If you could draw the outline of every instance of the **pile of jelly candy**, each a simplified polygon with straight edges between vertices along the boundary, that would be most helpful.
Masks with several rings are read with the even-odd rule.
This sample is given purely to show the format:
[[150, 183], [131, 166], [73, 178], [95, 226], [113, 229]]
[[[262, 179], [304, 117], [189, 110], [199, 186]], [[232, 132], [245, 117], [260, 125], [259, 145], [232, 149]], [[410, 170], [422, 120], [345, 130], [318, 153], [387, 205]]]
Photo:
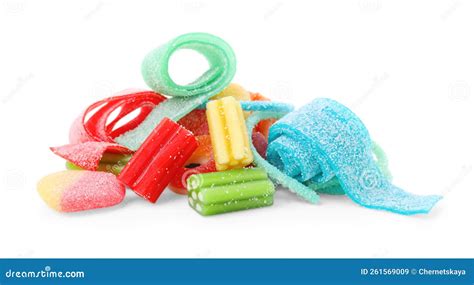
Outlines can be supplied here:
[[[295, 112], [292, 105], [273, 101], [258, 93], [250, 92], [238, 84], [231, 83], [236, 71], [236, 61], [233, 49], [221, 38], [205, 33], [190, 33], [178, 37], [151, 51], [145, 58], [142, 65], [142, 76], [151, 90], [127, 90], [92, 104], [75, 120], [70, 129], [68, 145], [50, 148], [55, 154], [65, 159], [67, 169], [44, 177], [38, 184], [38, 192], [47, 205], [60, 212], [73, 212], [113, 206], [123, 202], [127, 188], [154, 204], [166, 189], [187, 197], [187, 202], [192, 209], [204, 216], [268, 206], [274, 203], [275, 184], [280, 184], [311, 203], [319, 202], [319, 194], [345, 195], [362, 206], [404, 214], [428, 213], [441, 196], [420, 196], [408, 193], [392, 185], [385, 154], [371, 139], [367, 130], [359, 118], [346, 107], [332, 99], [316, 98]], [[169, 76], [168, 65], [171, 54], [180, 49], [192, 49], [202, 54], [209, 62], [209, 69], [191, 84], [177, 85]]]

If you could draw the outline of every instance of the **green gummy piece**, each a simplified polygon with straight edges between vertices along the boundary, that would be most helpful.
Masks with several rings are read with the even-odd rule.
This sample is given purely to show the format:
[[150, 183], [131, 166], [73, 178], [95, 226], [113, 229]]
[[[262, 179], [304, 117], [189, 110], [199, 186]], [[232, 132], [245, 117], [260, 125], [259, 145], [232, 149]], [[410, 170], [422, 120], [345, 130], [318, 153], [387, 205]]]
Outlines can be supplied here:
[[84, 169], [72, 163], [73, 162], [66, 161], [66, 169], [71, 170], [84, 170]]
[[[121, 165], [120, 164], [112, 163], [102, 163], [102, 160], [96, 171], [108, 172], [113, 174], [115, 175], [119, 175], [126, 163]], [[76, 165], [71, 162], [67, 161], [66, 164], [66, 169], [73, 170], [85, 170], [79, 166]]]
[[116, 164], [122, 163], [123, 165], [127, 164], [130, 160], [132, 156], [133, 155], [127, 154], [122, 154], [108, 153], [104, 153], [100, 161], [101, 163]]
[[[142, 64], [142, 74], [145, 81], [150, 88], [159, 93], [173, 97], [161, 103], [153, 109], [144, 121], [135, 129], [125, 133], [115, 139], [117, 143], [121, 144], [133, 150], [137, 150], [143, 142], [162, 119], [166, 117], [176, 121], [183, 117], [194, 109], [206, 102], [209, 98], [217, 94], [230, 84], [236, 72], [236, 62], [235, 55], [231, 47], [222, 39], [213, 35], [205, 33], [190, 33], [182, 35], [159, 47], [151, 51], [145, 58]], [[172, 79], [169, 73], [169, 60], [173, 53], [180, 49], [192, 49], [202, 54], [207, 60], [209, 64], [209, 69], [197, 79], [188, 85], [178, 85]]]
[[376, 142], [372, 141], [372, 151], [375, 157], [375, 161], [379, 167], [382, 172], [389, 181], [392, 181], [392, 177], [393, 178], [388, 166], [388, 159], [386, 154], [380, 145], [379, 146]]
[[196, 190], [189, 191], [189, 196], [200, 201], [201, 204], [208, 205], [250, 199], [254, 197], [267, 196], [273, 195], [275, 191], [273, 183], [268, 179], [263, 179], [265, 180], [251, 181], [226, 185], [213, 186], [206, 188], [200, 188]]
[[187, 181], [188, 189], [189, 190], [200, 188], [204, 188], [216, 186], [226, 185], [234, 183], [239, 183], [258, 180], [268, 179], [267, 173], [264, 169], [260, 168], [244, 168], [242, 169], [238, 169], [219, 172], [215, 172], [202, 174], [195, 174], [190, 176]]
[[205, 216], [234, 211], [260, 207], [272, 205], [275, 188], [264, 169], [258, 168], [249, 168], [245, 169], [238, 169], [226, 171], [192, 175], [187, 179], [189, 204], [198, 212]]
[[240, 200], [217, 204], [205, 205], [195, 200], [193, 200], [190, 196], [189, 201], [190, 206], [203, 216], [207, 216], [236, 211], [263, 207], [272, 205], [274, 199], [272, 195], [268, 195], [270, 196], [255, 197], [245, 200]]
[[[95, 170], [99, 171], [108, 172], [118, 176], [124, 167], [129, 161], [133, 155], [127, 154], [104, 153], [101, 159], [98, 168]], [[69, 161], [66, 161], [66, 169], [73, 170], [85, 170], [77, 165]]]

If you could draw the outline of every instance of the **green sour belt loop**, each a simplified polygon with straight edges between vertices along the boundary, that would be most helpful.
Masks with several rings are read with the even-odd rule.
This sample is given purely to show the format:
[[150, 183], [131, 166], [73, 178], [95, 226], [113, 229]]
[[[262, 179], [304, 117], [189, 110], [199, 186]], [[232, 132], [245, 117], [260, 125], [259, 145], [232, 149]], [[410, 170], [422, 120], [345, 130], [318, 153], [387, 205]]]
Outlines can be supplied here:
[[[150, 88], [157, 92], [171, 97], [154, 108], [144, 121], [136, 128], [116, 138], [116, 142], [125, 146], [133, 150], [137, 150], [143, 142], [162, 119], [167, 117], [175, 121], [180, 119], [193, 110], [221, 91], [231, 83], [236, 71], [236, 61], [234, 53], [231, 47], [222, 39], [213, 35], [204, 33], [190, 33], [178, 37], [150, 52], [145, 58], [142, 65], [142, 74], [145, 81]], [[169, 60], [173, 53], [181, 49], [192, 49], [202, 54], [207, 60], [209, 64], [209, 69], [197, 79], [188, 85], [178, 85], [170, 77], [168, 68], [169, 64]]]

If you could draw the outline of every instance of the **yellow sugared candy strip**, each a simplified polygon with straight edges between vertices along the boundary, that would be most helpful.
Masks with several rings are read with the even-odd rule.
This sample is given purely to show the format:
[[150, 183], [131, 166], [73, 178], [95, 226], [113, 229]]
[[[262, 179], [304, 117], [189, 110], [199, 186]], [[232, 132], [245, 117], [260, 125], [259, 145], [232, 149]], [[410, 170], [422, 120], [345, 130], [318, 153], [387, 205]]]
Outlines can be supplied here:
[[235, 83], [230, 83], [229, 86], [224, 89], [219, 93], [211, 98], [211, 100], [215, 100], [220, 99], [231, 96], [232, 97], [239, 101], [251, 101], [251, 98], [250, 93], [241, 86], [240, 85]]
[[214, 156], [217, 171], [221, 171], [229, 169], [241, 168], [248, 165], [253, 162], [253, 157], [249, 143], [248, 134], [245, 125], [245, 121], [243, 112], [239, 102], [233, 97], [224, 97], [224, 98], [207, 102], [206, 113]]

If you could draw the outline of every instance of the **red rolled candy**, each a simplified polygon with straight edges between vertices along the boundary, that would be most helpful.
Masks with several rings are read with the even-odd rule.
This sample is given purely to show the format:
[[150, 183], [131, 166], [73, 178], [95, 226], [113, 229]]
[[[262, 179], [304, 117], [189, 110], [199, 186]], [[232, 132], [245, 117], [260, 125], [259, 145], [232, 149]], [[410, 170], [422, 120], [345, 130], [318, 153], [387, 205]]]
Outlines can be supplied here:
[[175, 177], [177, 172], [184, 166], [186, 162], [198, 146], [197, 142], [193, 134], [182, 126], [167, 118], [164, 118], [135, 153], [132, 158], [122, 171], [118, 177], [120, 181], [129, 187], [136, 193], [153, 203], [155, 203], [170, 181]]
[[[153, 91], [129, 90], [124, 90], [116, 95], [97, 102], [89, 106], [80, 117], [76, 119], [71, 127], [69, 137], [71, 144], [82, 143], [88, 141], [97, 141], [114, 143], [114, 138], [130, 130], [135, 128], [144, 120], [154, 107], [167, 98]], [[136, 117], [119, 127], [116, 127], [121, 120], [135, 110], [140, 110]], [[117, 116], [110, 121], [111, 114], [119, 109]]]

